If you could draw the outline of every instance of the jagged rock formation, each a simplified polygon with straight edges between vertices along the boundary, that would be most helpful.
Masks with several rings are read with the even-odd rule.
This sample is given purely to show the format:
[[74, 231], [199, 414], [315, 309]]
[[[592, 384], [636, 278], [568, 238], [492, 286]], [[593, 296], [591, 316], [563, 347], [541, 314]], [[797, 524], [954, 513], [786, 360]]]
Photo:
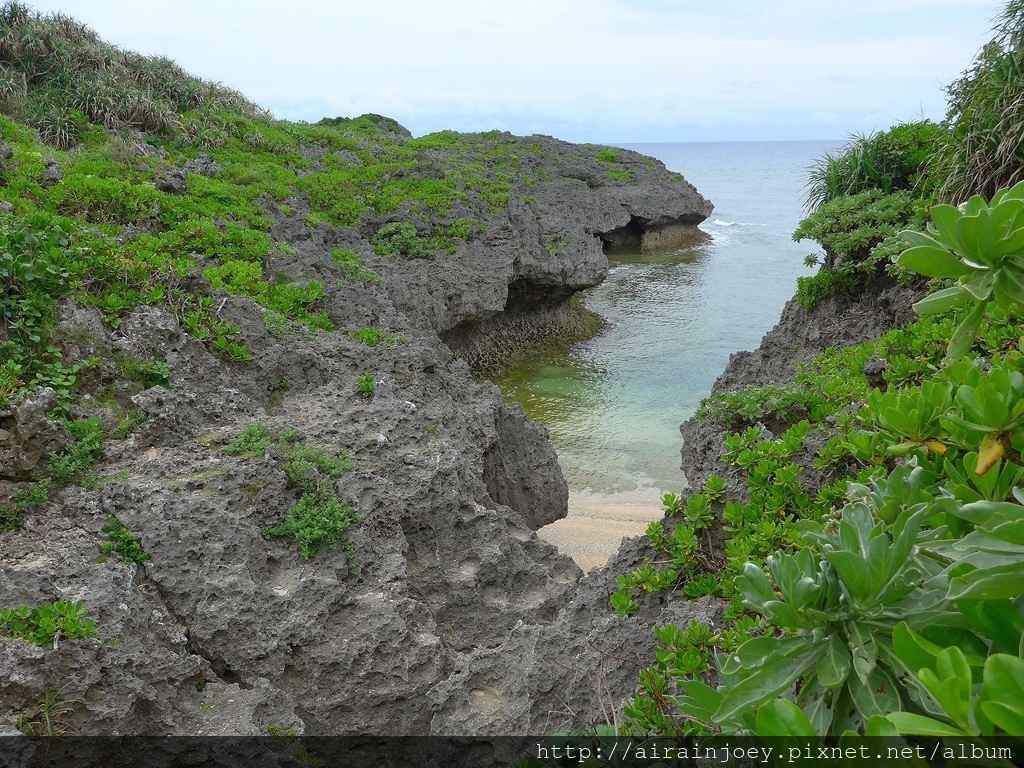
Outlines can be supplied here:
[[[0, 535], [0, 592], [4, 606], [39, 605], [59, 598], [82, 602], [99, 629], [99, 639], [60, 642], [53, 650], [6, 638], [0, 640], [0, 720], [12, 726], [46, 693], [73, 703], [66, 726], [83, 733], [196, 734], [265, 734], [270, 725], [318, 734], [520, 733], [557, 731], [594, 721], [637, 682], [631, 659], [646, 659], [653, 640], [645, 623], [612, 616], [603, 582], [583, 579], [573, 562], [536, 537], [535, 529], [566, 514], [567, 489], [544, 429], [531, 423], [491, 385], [474, 379], [463, 356], [481, 366], [546, 336], [561, 333], [575, 293], [602, 280], [607, 268], [601, 242], [621, 242], [620, 231], [639, 232], [644, 243], [691, 238], [712, 207], [676, 174], [637, 154], [619, 152], [620, 179], [608, 177], [605, 164], [553, 139], [534, 139], [546, 148], [548, 183], [530, 189], [516, 182], [508, 205], [484, 218], [485, 235], [461, 244], [451, 258], [429, 261], [377, 256], [369, 240], [385, 219], [368, 216], [355, 228], [308, 223], [304, 199], [266, 206], [276, 223], [271, 236], [294, 249], [267, 268], [320, 278], [329, 289], [322, 305], [337, 329], [380, 326], [406, 342], [368, 348], [343, 332], [271, 334], [254, 300], [223, 295], [217, 315], [239, 327], [252, 363], [229, 365], [186, 332], [172, 315], [157, 307], [140, 307], [111, 329], [97, 310], [66, 303], [61, 311], [67, 361], [121, 356], [167, 362], [171, 387], [153, 386], [129, 397], [147, 419], [124, 439], [107, 441], [97, 487], [65, 486], [13, 531]], [[347, 453], [355, 467], [335, 481], [335, 492], [364, 517], [349, 530], [354, 563], [340, 546], [303, 559], [293, 538], [263, 539], [261, 529], [278, 524], [298, 496], [274, 444], [255, 455], [229, 455], [224, 448], [255, 421], [332, 454]], [[50, 394], [41, 390], [34, 400], [0, 414], [0, 495], [6, 495], [67, 437], [38, 418]], [[147, 563], [97, 562], [108, 515], [119, 518], [149, 555]], [[348, 247], [383, 278], [381, 284], [345, 282], [331, 251]], [[98, 400], [86, 400], [80, 412], [112, 420], [115, 414]], [[352, 383], [366, 371], [376, 379], [372, 398], [364, 398]], [[188, 171], [216, 175], [220, 169], [207, 158]], [[189, 185], [185, 170], [172, 192]]]

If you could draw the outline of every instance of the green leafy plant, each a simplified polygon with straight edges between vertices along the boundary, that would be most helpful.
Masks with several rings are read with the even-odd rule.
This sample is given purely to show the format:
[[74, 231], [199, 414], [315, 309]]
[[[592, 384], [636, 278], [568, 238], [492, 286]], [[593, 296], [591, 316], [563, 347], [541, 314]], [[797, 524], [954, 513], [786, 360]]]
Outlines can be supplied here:
[[114, 515], [109, 515], [106, 523], [102, 528], [102, 532], [108, 535], [110, 542], [102, 543], [100, 562], [105, 562], [112, 554], [116, 554], [127, 564], [139, 564], [148, 561], [149, 557], [140, 544], [134, 540], [127, 528]]
[[860, 193], [869, 190], [878, 190], [886, 194], [900, 190], [912, 190], [918, 186], [938, 139], [945, 131], [944, 127], [926, 120], [897, 125], [884, 132], [853, 136], [847, 145], [837, 153], [827, 153], [813, 165], [808, 175], [806, 205], [809, 210], [815, 210], [835, 199]]
[[351, 524], [362, 520], [362, 516], [354, 511], [347, 503], [340, 501], [332, 491], [322, 489], [304, 493], [289, 509], [283, 525], [264, 528], [261, 533], [266, 538], [288, 535], [294, 535], [298, 542], [302, 556], [307, 559], [313, 558], [324, 544], [334, 547], [343, 544], [354, 562], [354, 554], [348, 541], [347, 530]]
[[273, 440], [272, 434], [268, 426], [260, 422], [254, 422], [244, 426], [238, 437], [224, 448], [225, 452], [231, 455], [252, 455], [261, 454], [269, 447]]
[[413, 259], [434, 259], [436, 254], [436, 247], [428, 240], [419, 236], [414, 225], [409, 222], [394, 222], [385, 225], [378, 230], [371, 239], [375, 252], [382, 256], [402, 256]]
[[621, 617], [625, 618], [633, 614], [639, 609], [639, 605], [632, 595], [628, 588], [622, 588], [610, 596], [610, 602], [615, 613]]
[[376, 283], [382, 283], [380, 276], [372, 270], [364, 266], [362, 259], [350, 250], [342, 248], [332, 252], [331, 256], [333, 260], [341, 269], [345, 281], [357, 283], [361, 282]]
[[709, 499], [703, 494], [692, 494], [687, 499], [683, 512], [683, 516], [686, 524], [697, 530], [702, 530], [707, 528], [714, 522], [714, 516]]
[[343, 546], [352, 567], [358, 571], [355, 553], [348, 539], [347, 530], [350, 525], [363, 519], [349, 504], [338, 498], [333, 480], [354, 467], [347, 455], [332, 456], [323, 449], [295, 443], [282, 434], [279, 444], [285, 455], [284, 470], [290, 482], [301, 490], [300, 498], [289, 508], [282, 525], [264, 527], [261, 532], [265, 539], [292, 534], [297, 539], [303, 558], [311, 559], [323, 545]]
[[976, 194], [967, 202], [963, 211], [951, 205], [936, 205], [931, 210], [931, 220], [925, 232], [906, 230], [899, 234], [911, 246], [895, 260], [902, 268], [933, 278], [955, 278], [958, 284], [935, 292], [915, 304], [913, 309], [920, 314], [933, 314], [966, 305], [974, 306], [959, 325], [949, 342], [946, 358], [956, 361], [971, 348], [990, 302], [1003, 309], [1024, 301], [1024, 187], [1024, 181], [1010, 189], [997, 191], [989, 204]]
[[1024, 736], [1024, 658], [1017, 654], [993, 653], [985, 658], [978, 683], [978, 659], [970, 657], [956, 645], [941, 648], [903, 624], [898, 627], [896, 653], [907, 667], [916, 671], [917, 687], [912, 689], [926, 714], [901, 711], [888, 714], [887, 719], [901, 735], [948, 736]]
[[349, 332], [348, 336], [353, 340], [374, 348], [382, 343], [388, 345], [405, 344], [405, 339], [399, 336], [394, 336], [379, 328], [373, 327], [363, 327], [356, 330]]
[[665, 515], [671, 517], [679, 515], [683, 509], [683, 503], [681, 498], [675, 494], [667, 493], [662, 496], [662, 508]]
[[97, 634], [95, 623], [86, 618], [86, 611], [80, 602], [74, 603], [61, 599], [36, 608], [25, 606], [0, 610], [0, 634], [10, 637], [20, 638], [39, 645], [50, 645], [55, 648], [59, 638], [70, 639], [82, 639], [95, 638]]
[[95, 474], [88, 471], [103, 456], [103, 432], [97, 417], [93, 417], [64, 423], [73, 441], [64, 450], [51, 454], [47, 467], [53, 481], [59, 484], [72, 483], [88, 487], [96, 484]]
[[945, 453], [946, 447], [938, 438], [943, 435], [939, 420], [952, 405], [952, 387], [938, 381], [923, 382], [920, 387], [901, 390], [890, 389], [884, 392], [876, 390], [869, 394], [867, 406], [871, 421], [889, 440], [888, 452], [897, 455], [905, 455], [914, 450], [923, 447], [940, 454]]
[[372, 372], [365, 372], [355, 378], [355, 384], [357, 389], [365, 399], [369, 399], [373, 395], [376, 383], [375, 378]]
[[901, 709], [904, 702], [897, 679], [906, 672], [891, 651], [891, 636], [896, 624], [905, 619], [923, 623], [942, 615], [944, 591], [925, 586], [941, 570], [919, 554], [918, 535], [926, 509], [910, 508], [896, 519], [890, 536], [864, 503], [854, 503], [845, 508], [836, 536], [809, 525], [803, 534], [821, 549], [805, 548], [794, 555], [780, 553], [768, 558], [768, 573], [749, 563], [736, 583], [746, 606], [792, 634], [749, 640], [719, 664], [723, 686], [716, 692], [698, 681], [683, 686], [686, 694], [675, 702], [689, 715], [732, 731], [756, 732], [758, 708], [781, 694], [792, 694], [818, 734], [863, 729], [867, 719]]
[[953, 407], [943, 418], [943, 424], [953, 440], [963, 447], [978, 450], [978, 457], [975, 472], [983, 475], [1005, 456], [1020, 463], [1019, 454], [1013, 445], [1021, 446], [1024, 441], [1024, 376], [1014, 365], [995, 359], [990, 370], [984, 373], [965, 363], [950, 370], [950, 375], [955, 376], [962, 382], [956, 389]]
[[704, 485], [703, 494], [712, 502], [721, 502], [728, 487], [726, 481], [717, 475], [712, 474], [707, 479]]

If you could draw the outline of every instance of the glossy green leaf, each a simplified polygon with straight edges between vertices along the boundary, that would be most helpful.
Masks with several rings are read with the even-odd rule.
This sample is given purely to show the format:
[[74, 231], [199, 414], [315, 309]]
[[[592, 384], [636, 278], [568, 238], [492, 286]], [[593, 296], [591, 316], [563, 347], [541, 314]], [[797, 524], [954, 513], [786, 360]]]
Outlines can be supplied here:
[[936, 660], [936, 670], [926, 668], [919, 671], [919, 679], [940, 705], [949, 717], [961, 728], [969, 728], [968, 716], [972, 681], [971, 670], [964, 655], [958, 647], [942, 649]]
[[936, 240], [949, 249], [955, 250], [958, 244], [956, 235], [957, 223], [963, 215], [959, 209], [950, 205], [938, 205], [931, 208], [931, 215], [934, 225], [934, 230], [930, 229]]
[[971, 626], [984, 636], [992, 640], [996, 649], [1004, 652], [1017, 653], [1024, 634], [1024, 618], [1009, 600], [999, 601], [958, 601], [958, 608]]
[[845, 682], [850, 672], [851, 660], [851, 653], [838, 633], [833, 633], [828, 641], [825, 653], [818, 667], [818, 681], [823, 687], [832, 689], [837, 688]]
[[894, 723], [886, 717], [880, 716], [872, 716], [866, 723], [864, 734], [866, 738], [889, 738], [896, 737], [900, 735], [899, 731]]
[[923, 669], [935, 669], [936, 658], [943, 648], [929, 641], [909, 628], [906, 622], [901, 622], [893, 629], [893, 648], [898, 658], [911, 670], [916, 673]]
[[887, 715], [886, 719], [895, 726], [900, 735], [914, 735], [939, 737], [950, 736], [967, 736], [972, 734], [935, 719], [907, 712], [894, 712]]
[[811, 722], [805, 714], [797, 705], [790, 701], [781, 699], [775, 699], [762, 704], [757, 710], [756, 719], [758, 735], [764, 737], [783, 737], [790, 736], [816, 738], [817, 734]]
[[823, 654], [824, 647], [820, 645], [816, 647], [808, 647], [803, 654], [788, 659], [786, 663], [775, 663], [758, 669], [726, 692], [724, 699], [713, 717], [716, 722], [721, 722], [732, 717], [743, 710], [773, 698], [791, 689], [797, 681], [811, 671]]
[[970, 298], [958, 285], [932, 293], [912, 306], [917, 314], [924, 315], [941, 313], [962, 305]]
[[1024, 706], [1014, 706], [1003, 702], [985, 701], [980, 703], [980, 707], [990, 721], [1011, 736], [1024, 736]]
[[722, 701], [723, 695], [700, 681], [684, 681], [677, 684], [686, 696], [671, 696], [667, 699], [680, 708], [686, 714], [708, 724], [713, 722], [712, 718]]
[[1024, 702], [1024, 659], [1006, 654], [994, 654], [986, 661], [983, 678], [987, 696], [990, 700], [1012, 703], [1018, 705]]
[[872, 596], [870, 571], [864, 559], [854, 552], [842, 550], [826, 551], [825, 556], [837, 572], [844, 587], [849, 593], [854, 603], [863, 604]]
[[987, 207], [978, 208], [976, 214], [963, 216], [957, 223], [956, 231], [960, 246], [959, 251], [969, 262], [990, 266], [992, 261], [991, 251], [994, 238]]
[[951, 600], [969, 599], [996, 600], [1016, 597], [1024, 593], [1024, 567], [1019, 563], [1012, 563], [1007, 565], [978, 569], [950, 580], [947, 598]]
[[965, 265], [961, 260], [945, 249], [937, 246], [923, 245], [918, 245], [902, 252], [896, 261], [903, 268], [925, 276], [934, 278], [957, 277], [970, 274], [976, 270]]

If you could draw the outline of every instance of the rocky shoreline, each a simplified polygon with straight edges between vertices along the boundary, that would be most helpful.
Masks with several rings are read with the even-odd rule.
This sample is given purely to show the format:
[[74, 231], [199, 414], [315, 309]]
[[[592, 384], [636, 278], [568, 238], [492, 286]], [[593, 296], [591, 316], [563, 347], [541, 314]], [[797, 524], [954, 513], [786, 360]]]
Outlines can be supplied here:
[[[217, 316], [237, 327], [253, 361], [229, 364], [187, 333], [173, 315], [157, 306], [136, 308], [112, 328], [96, 308], [64, 302], [59, 326], [67, 362], [124, 357], [167, 364], [169, 385], [114, 392], [115, 406], [92, 394], [76, 405], [76, 415], [115, 424], [120, 400], [145, 415], [128, 436], [106, 439], [95, 485], [63, 485], [16, 529], [2, 535], [0, 593], [6, 606], [39, 605], [59, 599], [82, 603], [99, 637], [44, 647], [10, 637], [0, 640], [0, 711], [8, 734], [37, 702], [56, 692], [73, 704], [64, 718], [67, 730], [85, 734], [266, 734], [270, 728], [313, 734], [498, 734], [559, 732], [597, 721], [609, 710], [608, 696], [630, 691], [654, 641], [645, 622], [616, 618], [608, 605], [607, 577], [586, 580], [573, 562], [536, 536], [536, 529], [566, 515], [567, 489], [545, 432], [488, 384], [475, 381], [462, 354], [476, 365], [511, 354], [513, 347], [567, 327], [592, 329], [593, 320], [573, 309], [573, 295], [604, 278], [603, 238], [625, 227], [694, 228], [712, 209], [679, 175], [636, 153], [618, 152], [615, 179], [593, 150], [539, 137], [517, 141], [540, 146], [547, 181], [532, 187], [513, 182], [508, 205], [481, 218], [484, 235], [459, 242], [451, 257], [425, 260], [380, 256], [370, 240], [390, 218], [367, 216], [354, 228], [311, 221], [304, 197], [266, 204], [280, 252], [263, 270], [321, 278], [327, 293], [320, 303], [337, 332], [269, 332], [263, 309], [247, 296], [217, 295]], [[354, 468], [332, 481], [336, 495], [362, 517], [348, 532], [352, 552], [324, 547], [311, 559], [303, 559], [294, 540], [263, 537], [298, 497], [288, 472], [287, 444], [349, 458]], [[0, 495], [11, 496], [70, 436], [45, 416], [55, 396], [44, 391], [0, 415], [0, 449], [22, 458], [16, 473], [4, 464]], [[116, 517], [149, 555], [145, 563], [98, 562], [105, 524]], [[349, 282], [330, 255], [341, 247], [355, 253], [382, 281]], [[274, 441], [251, 455], [226, 451], [251, 425], [260, 425]], [[345, 332], [365, 325], [380, 328], [402, 343], [367, 347]], [[352, 382], [366, 371], [373, 374], [372, 397], [362, 396]]]

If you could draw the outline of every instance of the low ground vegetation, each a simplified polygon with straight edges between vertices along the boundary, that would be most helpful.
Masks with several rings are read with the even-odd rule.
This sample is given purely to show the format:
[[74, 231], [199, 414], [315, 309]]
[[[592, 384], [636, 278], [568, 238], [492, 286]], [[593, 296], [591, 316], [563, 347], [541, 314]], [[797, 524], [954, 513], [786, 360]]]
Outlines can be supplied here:
[[[622, 577], [610, 603], [622, 616], [641, 610], [649, 593], [677, 591], [690, 598], [711, 594], [731, 600], [726, 629], [696, 625], [659, 628], [657, 661], [640, 674], [640, 693], [626, 703], [626, 732], [668, 734], [724, 733], [798, 737], [921, 736], [1024, 736], [1024, 511], [1024, 255], [1024, 189], [1016, 131], [991, 129], [1020, 119], [1021, 79], [1010, 77], [1022, 54], [1024, 16], [1013, 2], [997, 21], [996, 37], [968, 73], [950, 88], [950, 113], [945, 124], [914, 123], [853, 140], [841, 154], [826, 157], [812, 170], [808, 196], [811, 212], [795, 233], [825, 247], [818, 276], [801, 279], [797, 299], [808, 311], [834, 293], [858, 294], [879, 281], [929, 281], [930, 294], [914, 306], [920, 320], [861, 346], [829, 350], [800, 371], [793, 382], [722, 393], [704, 401], [696, 417], [719, 425], [724, 434], [723, 464], [739, 471], [747, 487], [719, 489], [718, 479], [686, 497], [665, 497], [667, 519], [648, 528], [652, 563]], [[881, 378], [866, 379], [865, 363], [882, 361]]]

